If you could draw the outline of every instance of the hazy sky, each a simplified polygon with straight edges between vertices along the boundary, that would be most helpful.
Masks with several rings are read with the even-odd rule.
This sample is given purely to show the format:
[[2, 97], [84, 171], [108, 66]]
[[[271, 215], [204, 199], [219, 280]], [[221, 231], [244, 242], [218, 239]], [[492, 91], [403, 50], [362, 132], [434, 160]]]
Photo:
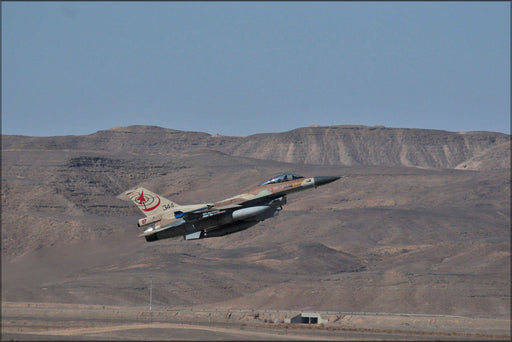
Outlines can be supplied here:
[[414, 2], [101, 2], [2, 2], [2, 133], [42, 136], [88, 134], [113, 127], [138, 124], [226, 135], [246, 135], [265, 132], [280, 132], [314, 124], [329, 125], [354, 124], [436, 129], [452, 131], [494, 131], [510, 133], [510, 2], [423, 2]]

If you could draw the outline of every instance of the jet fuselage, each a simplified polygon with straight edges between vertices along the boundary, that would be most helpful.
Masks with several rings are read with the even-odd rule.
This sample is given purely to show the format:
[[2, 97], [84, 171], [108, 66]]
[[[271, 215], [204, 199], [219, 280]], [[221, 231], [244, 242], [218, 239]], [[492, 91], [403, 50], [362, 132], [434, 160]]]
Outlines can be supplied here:
[[286, 202], [286, 195], [332, 182], [340, 178], [331, 176], [315, 177], [307, 178], [293, 174], [281, 174], [262, 183], [254, 189], [236, 196], [214, 203], [181, 206], [156, 194], [144, 188], [137, 189], [125, 192], [147, 217], [139, 220], [138, 225], [145, 228], [141, 236], [145, 237], [147, 241], [152, 241], [181, 236], [188, 240], [193, 239], [221, 236], [250, 228], [259, 222], [278, 214]]

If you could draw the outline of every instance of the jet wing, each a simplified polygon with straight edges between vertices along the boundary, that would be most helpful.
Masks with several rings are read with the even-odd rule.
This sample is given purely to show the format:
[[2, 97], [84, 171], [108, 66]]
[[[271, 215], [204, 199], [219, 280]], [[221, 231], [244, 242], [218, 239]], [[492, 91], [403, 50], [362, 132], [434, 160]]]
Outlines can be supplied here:
[[280, 206], [286, 202], [286, 196], [281, 193], [267, 193], [261, 194], [256, 195], [250, 194], [244, 194], [234, 197], [225, 200], [220, 202], [217, 202], [212, 210], [222, 210], [228, 211], [240, 209], [249, 207], [254, 206], [263, 205]]
[[241, 208], [244, 206], [240, 204], [228, 204], [223, 206], [215, 207], [215, 209], [220, 210], [225, 210]]
[[215, 210], [213, 202], [209, 204], [205, 204], [205, 206], [186, 211], [177, 210], [174, 213], [175, 218], [183, 218], [185, 219], [196, 216], [196, 215], [213, 210]]
[[249, 199], [245, 199], [239, 202], [232, 204], [233, 207], [236, 208], [252, 206], [269, 203], [279, 198], [286, 197], [286, 195], [277, 193], [271, 193], [264, 195]]

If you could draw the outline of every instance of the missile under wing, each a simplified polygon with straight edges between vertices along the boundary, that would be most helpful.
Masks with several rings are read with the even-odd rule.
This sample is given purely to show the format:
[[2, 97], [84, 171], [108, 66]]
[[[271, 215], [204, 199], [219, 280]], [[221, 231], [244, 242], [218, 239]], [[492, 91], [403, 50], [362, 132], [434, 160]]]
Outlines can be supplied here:
[[151, 241], [182, 236], [187, 240], [221, 236], [250, 228], [259, 222], [277, 215], [286, 203], [286, 195], [296, 192], [323, 185], [334, 181], [340, 178], [335, 176], [305, 177], [291, 173], [285, 173], [273, 177], [247, 192], [213, 203], [207, 203], [187, 205], [181, 205], [141, 187], [124, 192], [140, 210], [145, 214], [144, 218], [139, 219], [138, 226], [144, 228], [142, 235], [147, 241]]

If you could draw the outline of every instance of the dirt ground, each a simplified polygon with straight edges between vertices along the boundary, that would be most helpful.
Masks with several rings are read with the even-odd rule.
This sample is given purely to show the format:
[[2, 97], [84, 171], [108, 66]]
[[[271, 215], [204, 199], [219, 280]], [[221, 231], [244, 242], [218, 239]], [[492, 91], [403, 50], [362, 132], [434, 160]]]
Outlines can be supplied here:
[[38, 303], [4, 302], [2, 306], [2, 340], [173, 340], [408, 340], [412, 339], [431, 340], [465, 340], [469, 339], [510, 340], [510, 321], [505, 319], [480, 319], [452, 316], [428, 315], [405, 315], [378, 313], [338, 313], [324, 312], [319, 314], [329, 322], [321, 325], [285, 324], [283, 319], [295, 316], [298, 312], [270, 310], [259, 311], [247, 310], [204, 310], [188, 308], [149, 311], [148, 308], [134, 307]]
[[[106, 131], [84, 137], [2, 137], [2, 194], [1, 255], [2, 339], [39, 340], [164, 340], [393, 339], [471, 339], [510, 339], [510, 136], [478, 133], [473, 136], [439, 132], [346, 127], [297, 130], [279, 135], [257, 135], [248, 140], [140, 126]], [[182, 204], [214, 202], [244, 192], [273, 175], [284, 172], [291, 172], [307, 176], [324, 175], [343, 176], [336, 183], [288, 196], [287, 203], [279, 215], [233, 235], [201, 240], [168, 239], [149, 243], [139, 237], [141, 212], [121, 195], [128, 189], [140, 185]], [[323, 327], [284, 323], [302, 311], [316, 312], [329, 321]], [[152, 313], [147, 306], [152, 298]]]

